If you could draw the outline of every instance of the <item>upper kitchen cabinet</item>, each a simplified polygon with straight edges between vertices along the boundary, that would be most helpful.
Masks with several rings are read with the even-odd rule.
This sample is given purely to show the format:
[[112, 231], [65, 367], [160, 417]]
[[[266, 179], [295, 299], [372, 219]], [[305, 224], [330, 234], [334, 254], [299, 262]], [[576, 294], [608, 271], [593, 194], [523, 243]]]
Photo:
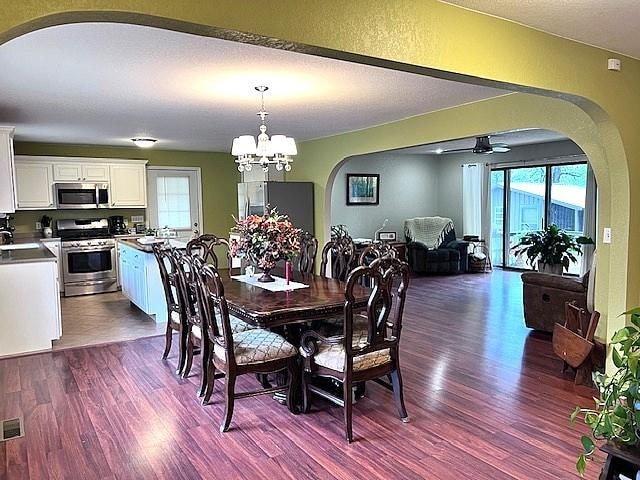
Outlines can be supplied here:
[[[110, 208], [146, 208], [146, 160], [41, 156], [15, 156], [15, 172], [17, 196], [16, 209], [44, 209], [55, 208], [54, 185], [65, 183], [87, 183], [108, 184], [109, 197], [108, 204]], [[0, 178], [0, 185], [4, 178]]]
[[54, 182], [75, 182], [79, 181], [96, 182], [109, 182], [109, 164], [101, 163], [60, 163], [56, 162], [54, 165]]
[[53, 164], [49, 163], [16, 161], [15, 165], [16, 177], [17, 209], [29, 210], [30, 209], [54, 209], [53, 188]]
[[146, 171], [145, 166], [146, 162], [126, 162], [128, 163], [114, 164], [110, 165], [110, 201], [112, 208], [146, 208], [147, 204], [146, 185]]
[[11, 213], [15, 212], [16, 205], [15, 192], [15, 181], [14, 162], [13, 143], [14, 127], [6, 127], [0, 126], [0, 213]]

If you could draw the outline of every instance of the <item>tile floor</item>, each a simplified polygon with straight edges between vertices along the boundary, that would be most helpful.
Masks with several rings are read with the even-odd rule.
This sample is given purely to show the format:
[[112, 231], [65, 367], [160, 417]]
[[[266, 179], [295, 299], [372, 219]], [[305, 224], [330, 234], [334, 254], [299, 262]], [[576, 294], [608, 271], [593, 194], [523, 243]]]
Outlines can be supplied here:
[[61, 302], [63, 329], [63, 336], [58, 340], [53, 342], [53, 350], [58, 350], [80, 346], [95, 345], [119, 341], [130, 340], [164, 334], [167, 323], [155, 323], [154, 319], [132, 305], [127, 298], [123, 296], [121, 292], [61, 298]]

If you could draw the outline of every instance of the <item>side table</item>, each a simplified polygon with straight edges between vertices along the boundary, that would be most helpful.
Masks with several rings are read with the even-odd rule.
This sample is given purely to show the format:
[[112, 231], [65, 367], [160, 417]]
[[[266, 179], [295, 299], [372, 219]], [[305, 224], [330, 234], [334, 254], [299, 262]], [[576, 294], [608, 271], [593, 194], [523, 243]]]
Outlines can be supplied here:
[[619, 448], [609, 444], [605, 444], [599, 448], [608, 455], [599, 480], [618, 480], [622, 474], [631, 480], [636, 480], [640, 467], [640, 452], [632, 450]]

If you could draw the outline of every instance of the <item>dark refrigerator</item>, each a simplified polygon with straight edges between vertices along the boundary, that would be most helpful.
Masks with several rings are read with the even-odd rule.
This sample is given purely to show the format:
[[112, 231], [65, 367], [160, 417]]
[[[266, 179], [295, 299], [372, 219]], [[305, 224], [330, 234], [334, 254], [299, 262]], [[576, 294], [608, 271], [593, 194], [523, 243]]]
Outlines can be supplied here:
[[314, 234], [314, 207], [313, 182], [287, 182], [269, 181], [259, 182], [247, 182], [238, 184], [238, 213], [240, 219], [252, 214], [262, 215], [270, 208], [277, 208], [279, 213], [288, 215], [295, 227]]

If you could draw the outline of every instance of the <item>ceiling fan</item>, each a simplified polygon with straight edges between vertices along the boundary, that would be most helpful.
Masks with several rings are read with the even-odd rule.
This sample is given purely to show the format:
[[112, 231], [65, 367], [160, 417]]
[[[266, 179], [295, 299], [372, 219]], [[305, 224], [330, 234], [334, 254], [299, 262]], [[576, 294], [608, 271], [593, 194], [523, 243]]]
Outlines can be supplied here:
[[490, 143], [490, 136], [480, 136], [476, 137], [476, 142], [474, 147], [470, 148], [443, 150], [439, 153], [447, 154], [452, 153], [471, 152], [475, 154], [482, 154], [503, 153], [510, 151], [510, 147], [504, 143]]

